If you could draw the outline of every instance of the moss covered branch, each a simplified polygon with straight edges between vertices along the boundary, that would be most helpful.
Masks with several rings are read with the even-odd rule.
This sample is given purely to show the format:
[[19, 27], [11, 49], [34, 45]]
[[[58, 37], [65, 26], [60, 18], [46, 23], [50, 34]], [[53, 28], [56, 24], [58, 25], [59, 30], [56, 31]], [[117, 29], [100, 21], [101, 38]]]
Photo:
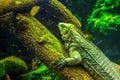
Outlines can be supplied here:
[[[68, 23], [66, 22], [74, 24], [76, 27], [81, 28], [82, 27], [80, 22], [67, 8], [60, 2], [58, 1], [60, 0], [47, 0], [49, 1], [41, 6], [42, 7], [44, 7], [42, 8], [46, 11], [45, 12], [41, 11], [43, 12], [39, 13], [40, 16], [38, 17], [41, 22], [43, 22], [44, 25], [50, 25], [45, 23], [50, 22], [50, 24], [55, 22], [56, 23], [60, 22], [64, 22]], [[52, 20], [51, 23], [50, 20], [47, 19], [49, 18], [50, 19], [51, 18]], [[39, 18], [40, 17], [42, 18]], [[47, 20], [49, 21], [46, 21]]]
[[[76, 27], [80, 28], [81, 26], [81, 24], [79, 20], [74, 16], [73, 15], [64, 5], [57, 0], [49, 0], [49, 4], [50, 4], [48, 8], [47, 6], [49, 13], [49, 14], [54, 15], [55, 19], [56, 17], [58, 21], [59, 19], [59, 22], [66, 22], [74, 24]], [[51, 10], [52, 10], [52, 11], [51, 12]], [[55, 17], [55, 15], [56, 15], [56, 16]], [[58, 16], [59, 16], [59, 17], [58, 18]]]
[[12, 11], [17, 10], [23, 9], [23, 8], [35, 5], [38, 1], [41, 1], [39, 0], [0, 0], [0, 14]]
[[10, 74], [9, 73], [16, 75], [14, 74], [20, 74], [26, 71], [27, 70], [27, 66], [25, 62], [22, 60], [14, 56], [9, 56], [11, 57], [8, 57], [4, 59], [0, 60], [0, 78], [4, 76], [2, 75], [5, 75], [6, 73]]

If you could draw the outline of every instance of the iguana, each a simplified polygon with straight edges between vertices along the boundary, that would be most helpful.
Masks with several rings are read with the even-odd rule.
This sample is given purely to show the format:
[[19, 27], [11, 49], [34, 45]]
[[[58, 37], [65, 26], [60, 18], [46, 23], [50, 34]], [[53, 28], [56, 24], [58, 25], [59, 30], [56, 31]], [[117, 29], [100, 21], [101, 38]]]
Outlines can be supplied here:
[[67, 23], [62, 23], [62, 22], [58, 24], [59, 30], [61, 34], [62, 39], [64, 42], [64, 44], [67, 49], [70, 56], [70, 57], [58, 60], [54, 62], [55, 66], [59, 68], [63, 67], [65, 65], [74, 65], [79, 64], [81, 63], [86, 69], [87, 71], [88, 69], [89, 74], [96, 80], [120, 80], [120, 76], [118, 71], [113, 64], [103, 53], [100, 49], [96, 47], [93, 43], [86, 39], [84, 37], [83, 33], [76, 28], [73, 24]]

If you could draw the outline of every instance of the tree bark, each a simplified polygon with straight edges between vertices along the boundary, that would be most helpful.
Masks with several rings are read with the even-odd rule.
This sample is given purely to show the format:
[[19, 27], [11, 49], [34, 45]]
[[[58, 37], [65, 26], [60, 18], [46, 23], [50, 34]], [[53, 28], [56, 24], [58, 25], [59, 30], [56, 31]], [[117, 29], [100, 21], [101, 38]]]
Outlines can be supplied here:
[[[48, 2], [42, 5], [40, 5], [42, 8], [43, 9], [46, 11], [44, 13], [42, 9], [41, 13], [38, 14], [42, 14], [38, 17], [42, 17], [38, 19], [42, 22], [43, 22], [43, 24], [46, 24], [47, 26], [46, 22], [44, 22], [42, 21], [45, 20], [46, 21], [46, 19], [50, 18], [48, 19], [53, 18], [51, 19], [55, 21], [52, 23], [57, 22], [58, 25], [58, 22], [62, 22], [71, 23], [75, 25], [76, 27], [81, 28], [82, 27], [80, 21], [74, 16], [73, 15], [61, 2], [58, 1], [60, 0], [48, 0]], [[50, 16], [47, 16], [48, 15]]]
[[40, 0], [0, 0], [0, 14], [7, 13], [5, 12], [10, 12], [16, 10], [24, 9], [25, 7], [29, 7], [35, 5], [38, 1], [42, 1]]
[[53, 15], [54, 19], [55, 18], [60, 22], [65, 22], [74, 24], [76, 27], [81, 28], [82, 27], [80, 21], [74, 16], [73, 15], [63, 4], [58, 1], [60, 0], [49, 0], [49, 4], [50, 5], [46, 6], [46, 10], [48, 11], [48, 14]]

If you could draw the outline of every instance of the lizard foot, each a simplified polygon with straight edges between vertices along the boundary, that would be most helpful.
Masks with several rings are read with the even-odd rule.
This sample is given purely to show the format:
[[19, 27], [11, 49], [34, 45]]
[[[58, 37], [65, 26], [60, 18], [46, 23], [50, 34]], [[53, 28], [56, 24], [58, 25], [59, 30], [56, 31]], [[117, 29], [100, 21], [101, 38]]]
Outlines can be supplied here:
[[67, 66], [67, 64], [66, 60], [62, 58], [63, 59], [56, 60], [58, 61], [53, 62], [53, 65], [58, 68], [61, 68], [65, 66], [66, 64]]

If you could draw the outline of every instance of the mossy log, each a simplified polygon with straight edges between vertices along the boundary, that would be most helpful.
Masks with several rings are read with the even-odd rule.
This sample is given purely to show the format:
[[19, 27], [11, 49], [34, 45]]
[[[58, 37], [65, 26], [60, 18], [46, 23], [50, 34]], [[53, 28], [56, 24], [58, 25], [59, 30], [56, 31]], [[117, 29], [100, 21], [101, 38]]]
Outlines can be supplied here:
[[27, 70], [27, 66], [25, 62], [22, 60], [14, 56], [10, 56], [10, 57], [5, 58], [1, 60], [0, 61], [0, 78], [7, 73], [10, 74], [14, 74], [15, 75], [16, 74], [20, 74], [26, 71]]
[[24, 9], [24, 7], [27, 7], [35, 5], [38, 1], [41, 1], [39, 0], [0, 0], [0, 14], [13, 11], [16, 10]]
[[59, 22], [65, 22], [74, 24], [76, 27], [81, 28], [82, 27], [80, 21], [74, 16], [73, 15], [63, 4], [58, 1], [60, 0], [49, 0], [49, 8], [48, 6], [46, 10], [48, 11], [48, 14], [50, 14], [54, 16], [58, 21], [59, 19]]

